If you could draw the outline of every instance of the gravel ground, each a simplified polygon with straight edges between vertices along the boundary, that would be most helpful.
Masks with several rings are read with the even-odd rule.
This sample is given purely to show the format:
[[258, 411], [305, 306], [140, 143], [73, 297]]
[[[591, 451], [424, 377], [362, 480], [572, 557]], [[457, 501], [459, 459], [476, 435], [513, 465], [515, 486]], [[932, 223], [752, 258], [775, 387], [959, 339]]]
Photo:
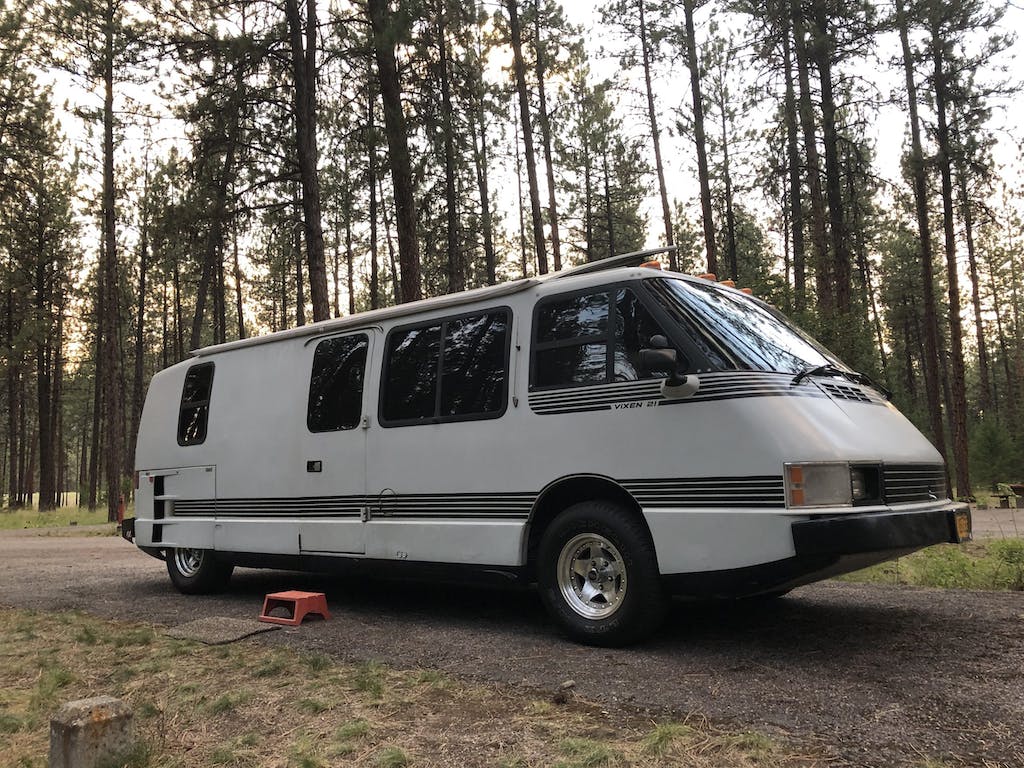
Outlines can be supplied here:
[[327, 653], [347, 661], [377, 660], [396, 667], [432, 667], [460, 677], [552, 691], [564, 680], [574, 679], [578, 694], [613, 711], [651, 711], [654, 715], [698, 712], [727, 727], [785, 733], [844, 764], [862, 766], [920, 764], [929, 756], [952, 764], [1024, 766], [1024, 594], [922, 589], [828, 582], [801, 588], [782, 600], [705, 606], [678, 603], [666, 628], [650, 643], [620, 651], [575, 646], [559, 636], [531, 592], [320, 577], [276, 571], [238, 570], [227, 594], [211, 597], [184, 597], [173, 591], [162, 564], [115, 537], [52, 537], [17, 531], [0, 533], [0, 605], [45, 610], [81, 610], [106, 618], [176, 625], [204, 616], [252, 618], [259, 613], [264, 593], [288, 588], [326, 591], [333, 619], [263, 635], [248, 642], [289, 645]]

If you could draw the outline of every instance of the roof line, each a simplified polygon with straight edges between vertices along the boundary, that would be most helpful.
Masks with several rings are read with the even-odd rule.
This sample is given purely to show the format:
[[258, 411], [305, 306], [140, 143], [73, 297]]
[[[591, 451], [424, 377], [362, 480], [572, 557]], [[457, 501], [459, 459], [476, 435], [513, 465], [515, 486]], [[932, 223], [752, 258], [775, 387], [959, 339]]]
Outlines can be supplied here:
[[545, 281], [579, 276], [621, 267], [637, 266], [659, 254], [676, 250], [677, 246], [668, 246], [617, 255], [554, 273], [429, 298], [326, 320], [269, 334], [212, 345], [188, 352], [190, 357], [200, 357], [287, 339], [315, 337], [345, 330], [371, 326], [379, 322], [425, 312], [458, 306], [480, 300], [497, 298], [514, 294]]

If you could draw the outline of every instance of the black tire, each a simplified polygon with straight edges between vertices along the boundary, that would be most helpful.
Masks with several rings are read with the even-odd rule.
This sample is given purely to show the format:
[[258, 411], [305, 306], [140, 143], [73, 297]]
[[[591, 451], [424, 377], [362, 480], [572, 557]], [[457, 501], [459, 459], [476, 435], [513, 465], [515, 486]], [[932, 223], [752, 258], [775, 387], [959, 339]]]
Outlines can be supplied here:
[[229, 582], [234, 565], [216, 560], [213, 550], [178, 548], [171, 548], [166, 551], [166, 566], [171, 581], [179, 592], [192, 595], [213, 593], [223, 590]]
[[[615, 504], [602, 501], [589, 501], [574, 505], [558, 515], [543, 534], [538, 551], [537, 576], [541, 597], [549, 613], [570, 638], [582, 643], [610, 647], [626, 645], [646, 638], [656, 630], [664, 619], [666, 603], [651, 537], [641, 517]], [[576, 567], [588, 569], [584, 576]], [[589, 593], [585, 591], [588, 581], [591, 585]]]

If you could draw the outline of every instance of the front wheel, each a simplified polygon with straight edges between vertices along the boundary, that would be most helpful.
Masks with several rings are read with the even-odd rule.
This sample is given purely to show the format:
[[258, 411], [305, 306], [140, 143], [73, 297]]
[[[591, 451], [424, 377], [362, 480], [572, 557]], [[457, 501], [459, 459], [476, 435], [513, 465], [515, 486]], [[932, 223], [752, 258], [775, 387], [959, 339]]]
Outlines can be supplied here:
[[226, 587], [233, 570], [233, 565], [217, 561], [212, 550], [187, 548], [173, 548], [167, 550], [165, 558], [169, 577], [176, 589], [185, 594], [206, 594], [219, 591]]
[[547, 610], [571, 638], [583, 643], [606, 646], [626, 645], [650, 635], [660, 624], [664, 616], [665, 602], [652, 541], [641, 519], [616, 505], [607, 502], [591, 501], [574, 505], [560, 514], [544, 532], [538, 554], [538, 586]]

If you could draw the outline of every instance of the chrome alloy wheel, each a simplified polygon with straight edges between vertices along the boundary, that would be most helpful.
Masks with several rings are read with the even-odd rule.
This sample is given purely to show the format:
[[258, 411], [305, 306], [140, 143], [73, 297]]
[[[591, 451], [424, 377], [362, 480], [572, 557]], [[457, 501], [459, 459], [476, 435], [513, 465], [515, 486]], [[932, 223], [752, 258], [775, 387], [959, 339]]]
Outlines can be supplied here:
[[189, 578], [196, 576], [202, 567], [204, 553], [202, 549], [179, 548], [174, 549], [174, 560], [176, 568], [182, 576]]
[[627, 576], [625, 564], [619, 551], [611, 542], [602, 536], [592, 533], [583, 533], [572, 538], [563, 547], [558, 559], [556, 575], [558, 586], [564, 599], [574, 612], [588, 619], [606, 619], [620, 607], [627, 588]]

